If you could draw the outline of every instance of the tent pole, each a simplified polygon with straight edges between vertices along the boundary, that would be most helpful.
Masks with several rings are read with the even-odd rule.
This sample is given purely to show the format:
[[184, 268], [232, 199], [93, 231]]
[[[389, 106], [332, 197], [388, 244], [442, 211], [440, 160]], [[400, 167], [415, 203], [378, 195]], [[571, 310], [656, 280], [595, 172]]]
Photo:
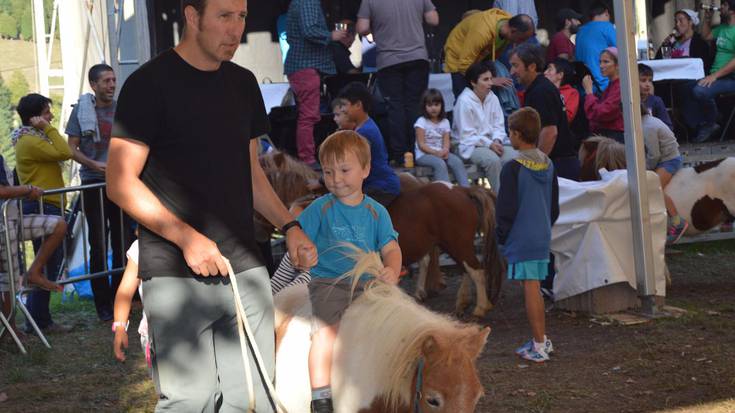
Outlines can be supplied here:
[[[640, 97], [638, 91], [638, 76], [635, 41], [636, 27], [633, 8], [634, 2], [627, 0], [615, 0], [614, 5], [617, 27], [617, 42], [619, 50], [621, 93], [625, 131], [625, 147], [629, 187], [634, 256], [638, 294], [641, 300], [643, 313], [652, 316], [657, 312], [655, 302], [656, 289], [654, 274], [653, 254], [649, 204], [646, 176], [644, 144], [640, 111]], [[638, 17], [645, 19], [645, 15]]]

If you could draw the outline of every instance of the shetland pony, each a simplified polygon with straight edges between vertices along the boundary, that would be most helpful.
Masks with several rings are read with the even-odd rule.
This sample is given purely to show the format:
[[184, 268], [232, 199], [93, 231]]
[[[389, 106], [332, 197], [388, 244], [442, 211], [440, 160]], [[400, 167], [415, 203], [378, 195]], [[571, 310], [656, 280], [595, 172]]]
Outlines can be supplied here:
[[[735, 157], [729, 157], [691, 167], [682, 168], [674, 175], [664, 192], [672, 199], [680, 215], [690, 223], [685, 235], [693, 235], [707, 231], [725, 222], [732, 221], [735, 215]], [[582, 143], [580, 150], [580, 158], [582, 165], [580, 179], [586, 181], [600, 179], [597, 171], [602, 168], [609, 170], [626, 169], [624, 146], [608, 138], [593, 137]]]
[[[361, 296], [355, 299], [342, 318], [334, 348], [332, 371], [333, 400], [336, 412], [378, 413], [445, 412], [473, 412], [484, 388], [478, 379], [475, 362], [486, 342], [490, 328], [460, 322], [433, 312], [418, 304], [398, 287], [379, 282], [371, 282]], [[290, 412], [308, 412], [311, 396], [308, 371], [311, 323], [311, 309], [306, 284], [296, 284], [286, 288], [275, 296], [277, 342], [276, 361], [276, 388], [281, 400]], [[377, 268], [382, 266], [377, 255], [363, 254], [355, 268], [363, 266], [365, 260], [374, 260], [366, 267]]]
[[[408, 183], [408, 190], [401, 193], [388, 208], [394, 227], [399, 234], [398, 242], [402, 252], [404, 266], [419, 262], [419, 274], [415, 294], [420, 300], [427, 296], [426, 287], [432, 256], [436, 258], [435, 246], [441, 248], [459, 265], [465, 270], [455, 306], [455, 314], [462, 315], [470, 303], [471, 283], [475, 284], [476, 302], [471, 315], [476, 318], [483, 318], [496, 302], [499, 294], [505, 269], [505, 263], [499, 252], [494, 235], [495, 221], [495, 195], [489, 190], [478, 186], [469, 188], [454, 186], [447, 183], [437, 182], [422, 185], [412, 177], [401, 176], [401, 181]], [[311, 170], [305, 171], [298, 161], [282, 153], [273, 153], [261, 157], [261, 162], [272, 185], [280, 199], [287, 205], [312, 193], [315, 189], [307, 188], [306, 181], [314, 176]], [[479, 230], [483, 235], [482, 263], [475, 254], [474, 239]], [[260, 221], [261, 226], [266, 224], [269, 232], [273, 227]]]

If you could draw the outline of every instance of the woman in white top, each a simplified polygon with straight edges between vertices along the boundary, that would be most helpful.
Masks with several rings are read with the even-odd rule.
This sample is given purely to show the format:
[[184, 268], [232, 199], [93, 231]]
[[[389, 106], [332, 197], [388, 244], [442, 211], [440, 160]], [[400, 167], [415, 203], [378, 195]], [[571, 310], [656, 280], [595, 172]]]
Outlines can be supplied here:
[[459, 95], [453, 111], [454, 115], [452, 131], [452, 137], [459, 142], [459, 153], [462, 158], [467, 159], [478, 166], [479, 173], [488, 179], [492, 189], [497, 192], [499, 188], [499, 178], [502, 165], [516, 156], [505, 130], [504, 114], [498, 99], [491, 90], [494, 67], [486, 63], [475, 63], [468, 68], [465, 74], [466, 81], [471, 86], [467, 88]]

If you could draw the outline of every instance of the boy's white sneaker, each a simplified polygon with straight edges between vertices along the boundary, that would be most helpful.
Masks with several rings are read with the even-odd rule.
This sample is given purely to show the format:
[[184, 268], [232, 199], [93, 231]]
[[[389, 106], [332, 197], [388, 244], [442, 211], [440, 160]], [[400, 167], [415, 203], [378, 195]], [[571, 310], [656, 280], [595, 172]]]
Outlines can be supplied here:
[[[533, 350], [534, 344], [533, 338], [515, 350], [515, 353], [520, 356], [524, 352], [528, 352]], [[547, 356], [554, 351], [552, 343], [550, 339], [546, 338], [543, 349]]]

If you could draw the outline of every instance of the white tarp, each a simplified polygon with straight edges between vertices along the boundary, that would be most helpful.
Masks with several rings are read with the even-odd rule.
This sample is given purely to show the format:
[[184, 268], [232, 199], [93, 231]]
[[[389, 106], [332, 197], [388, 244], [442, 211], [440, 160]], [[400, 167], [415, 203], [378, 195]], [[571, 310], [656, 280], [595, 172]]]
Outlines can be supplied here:
[[[577, 295], [602, 286], [626, 282], [636, 289], [636, 279], [633, 249], [633, 239], [630, 212], [627, 170], [608, 171], [601, 170], [602, 180], [593, 182], [576, 182], [559, 178], [560, 216], [553, 228], [551, 248], [556, 258], [557, 275], [554, 282], [554, 295], [557, 300]], [[656, 296], [665, 296], [665, 268], [664, 255], [667, 219], [660, 182], [655, 172], [647, 172], [649, 196]]]

